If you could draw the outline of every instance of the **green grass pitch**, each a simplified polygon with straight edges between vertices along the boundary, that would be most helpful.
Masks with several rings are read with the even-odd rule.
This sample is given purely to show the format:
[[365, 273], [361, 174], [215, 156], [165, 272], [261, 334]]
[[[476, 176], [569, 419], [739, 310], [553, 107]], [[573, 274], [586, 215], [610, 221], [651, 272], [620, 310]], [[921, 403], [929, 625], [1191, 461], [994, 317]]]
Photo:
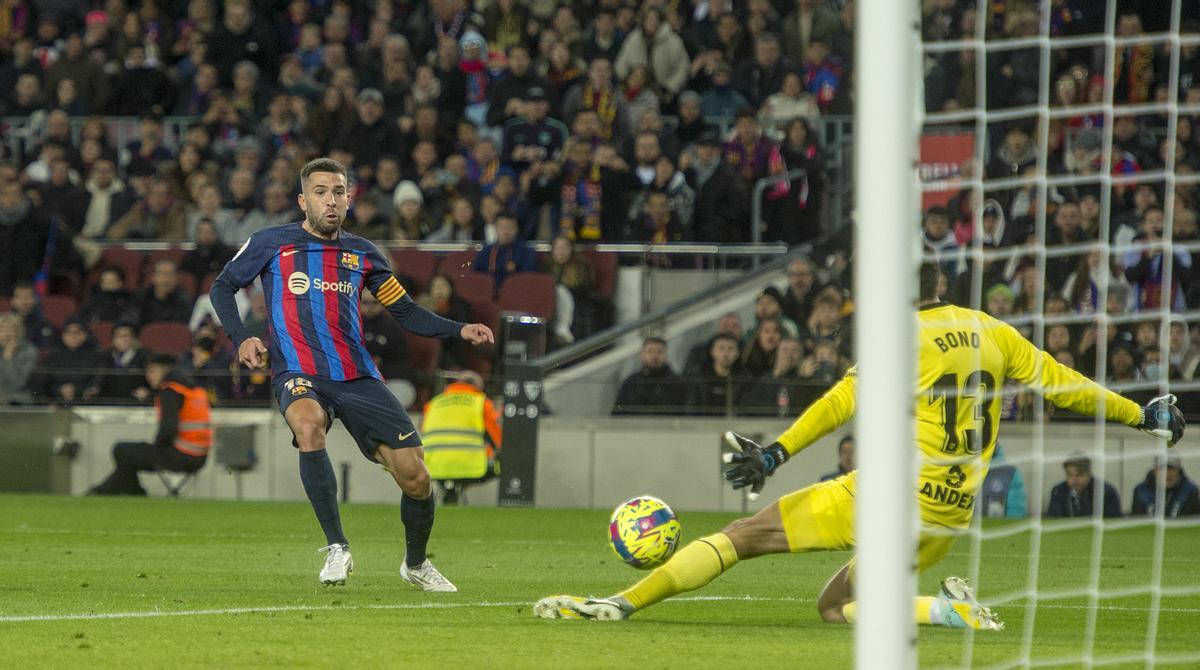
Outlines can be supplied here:
[[[741, 564], [706, 588], [654, 607], [626, 622], [540, 621], [530, 615], [534, 599], [556, 593], [608, 595], [642, 575], [619, 562], [605, 544], [606, 514], [601, 511], [441, 508], [431, 547], [435, 563], [461, 588], [458, 594], [424, 594], [397, 577], [403, 546], [398, 506], [346, 505], [342, 513], [356, 561], [356, 572], [344, 588], [318, 585], [320, 533], [307, 504], [210, 502], [187, 500], [93, 499], [0, 495], [0, 659], [11, 668], [316, 668], [320, 667], [589, 668], [851, 668], [853, 630], [819, 621], [813, 597], [847, 554], [766, 557]], [[1021, 654], [1026, 608], [1010, 604], [997, 608], [1009, 626], [1006, 632], [974, 635], [971, 658], [964, 657], [969, 635], [961, 631], [922, 627], [918, 644], [922, 667], [988, 666], [1013, 662]], [[1102, 599], [1095, 613], [1095, 658], [1141, 654], [1147, 641], [1149, 595]], [[1031, 647], [1034, 659], [1080, 658], [1090, 611], [1085, 597], [1047, 601], [1038, 610]], [[1088, 585], [1092, 533], [1085, 529], [1043, 534], [1039, 589], [1059, 592]], [[1100, 577], [1104, 589], [1130, 588], [1151, 581], [1152, 527], [1105, 532]], [[1027, 582], [1028, 533], [983, 542], [981, 597], [1019, 588]], [[1200, 653], [1200, 603], [1196, 597], [1164, 597], [1155, 642], [1159, 654], [1175, 656]], [[1194, 587], [1200, 574], [1200, 527], [1168, 529], [1162, 577], [1165, 586]], [[920, 579], [921, 592], [932, 593], [942, 575], [968, 572], [970, 542], [960, 540], [951, 556]], [[730, 515], [681, 513], [685, 541], [713, 532], [731, 519]], [[1200, 667], [1196, 660], [1173, 667]], [[1140, 661], [1114, 667], [1145, 667]]]

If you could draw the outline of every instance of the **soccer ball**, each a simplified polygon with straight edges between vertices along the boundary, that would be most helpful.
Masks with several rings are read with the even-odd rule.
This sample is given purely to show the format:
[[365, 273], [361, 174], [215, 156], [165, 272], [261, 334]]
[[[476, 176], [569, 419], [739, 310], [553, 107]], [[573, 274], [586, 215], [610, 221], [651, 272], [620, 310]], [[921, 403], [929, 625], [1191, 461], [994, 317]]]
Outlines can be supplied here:
[[651, 496], [637, 496], [616, 507], [610, 519], [609, 533], [611, 546], [616, 554], [624, 561], [635, 568], [648, 569], [665, 562], [673, 553], [681, 536], [681, 526], [675, 514], [668, 505], [661, 500]]

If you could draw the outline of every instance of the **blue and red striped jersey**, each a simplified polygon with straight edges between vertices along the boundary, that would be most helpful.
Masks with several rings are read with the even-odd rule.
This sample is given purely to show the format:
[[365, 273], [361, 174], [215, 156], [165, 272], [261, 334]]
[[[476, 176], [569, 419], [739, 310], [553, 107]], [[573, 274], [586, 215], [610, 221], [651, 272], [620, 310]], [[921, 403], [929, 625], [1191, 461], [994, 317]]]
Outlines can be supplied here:
[[385, 256], [370, 241], [342, 230], [336, 240], [326, 240], [309, 234], [299, 222], [259, 230], [249, 238], [213, 284], [213, 301], [230, 336], [239, 344], [245, 339], [242, 323], [228, 324], [218, 302], [232, 302], [232, 293], [260, 278], [268, 313], [269, 355], [274, 376], [290, 371], [342, 381], [363, 377], [383, 378], [364, 345], [359, 303], [362, 290], [366, 287], [403, 325], [417, 334], [446, 338], [457, 334], [463, 325], [437, 316], [415, 305], [394, 275]]

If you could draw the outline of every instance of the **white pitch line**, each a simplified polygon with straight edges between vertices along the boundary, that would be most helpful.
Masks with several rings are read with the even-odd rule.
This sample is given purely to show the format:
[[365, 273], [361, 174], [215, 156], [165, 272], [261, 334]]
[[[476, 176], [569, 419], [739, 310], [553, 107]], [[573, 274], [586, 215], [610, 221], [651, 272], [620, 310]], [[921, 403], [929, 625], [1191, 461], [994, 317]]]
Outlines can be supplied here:
[[[11, 623], [152, 618], [290, 612], [376, 610], [425, 610], [500, 607], [512, 607], [533, 604], [528, 602], [481, 601], [458, 603], [413, 603], [350, 605], [308, 605], [272, 606], [168, 611], [159, 610], [103, 613], [49, 614], [25, 615], [0, 615], [0, 623]], [[748, 596], [687, 596], [674, 598], [669, 602], [776, 602], [813, 603], [817, 599], [793, 597], [767, 598]], [[1098, 610], [1117, 611], [1148, 612], [1148, 608], [1114, 606], [1099, 606]], [[1040, 604], [1039, 608], [1070, 609], [1083, 610], [1090, 608], [1086, 605]], [[1160, 608], [1159, 612], [1200, 614], [1200, 608]]]

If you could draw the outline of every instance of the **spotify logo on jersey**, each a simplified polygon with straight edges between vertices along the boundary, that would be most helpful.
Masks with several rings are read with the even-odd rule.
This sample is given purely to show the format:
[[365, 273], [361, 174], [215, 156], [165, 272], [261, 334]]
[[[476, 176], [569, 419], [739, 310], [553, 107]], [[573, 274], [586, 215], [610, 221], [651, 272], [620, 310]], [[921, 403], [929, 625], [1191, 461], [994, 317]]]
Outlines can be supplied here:
[[308, 276], [301, 272], [294, 272], [289, 277], [287, 282], [289, 291], [297, 296], [305, 293], [310, 289], [310, 280]]
[[302, 295], [311, 289], [321, 291], [332, 291], [349, 295], [354, 293], [354, 285], [349, 281], [331, 282], [320, 280], [313, 281], [307, 274], [297, 271], [289, 276], [287, 282], [288, 290], [295, 295]]

